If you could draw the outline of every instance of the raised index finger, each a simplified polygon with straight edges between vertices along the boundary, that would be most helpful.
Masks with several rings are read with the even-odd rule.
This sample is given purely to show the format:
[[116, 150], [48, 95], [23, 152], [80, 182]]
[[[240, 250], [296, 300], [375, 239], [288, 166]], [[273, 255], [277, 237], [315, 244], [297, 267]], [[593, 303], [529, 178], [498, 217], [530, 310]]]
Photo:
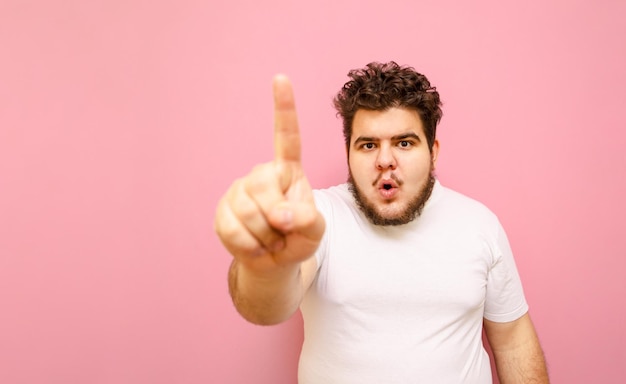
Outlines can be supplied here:
[[300, 138], [292, 86], [288, 78], [284, 75], [278, 75], [274, 77], [273, 85], [274, 103], [274, 117], [275, 131], [274, 138], [275, 160], [284, 161], [300, 161]]

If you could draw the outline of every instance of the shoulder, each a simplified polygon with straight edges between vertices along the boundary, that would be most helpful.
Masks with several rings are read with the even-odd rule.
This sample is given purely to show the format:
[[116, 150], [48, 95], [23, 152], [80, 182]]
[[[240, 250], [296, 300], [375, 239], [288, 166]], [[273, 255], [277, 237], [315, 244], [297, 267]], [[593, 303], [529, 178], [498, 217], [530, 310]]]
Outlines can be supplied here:
[[442, 191], [442, 195], [446, 202], [450, 204], [454, 204], [461, 207], [478, 211], [483, 211], [486, 213], [492, 213], [491, 211], [485, 204], [478, 200], [465, 194], [442, 185], [441, 187]]
[[483, 203], [480, 201], [467, 195], [442, 185], [438, 180], [433, 191], [432, 199], [424, 213], [440, 219], [455, 223], [467, 225], [496, 228], [500, 225], [496, 214]]
[[330, 210], [334, 208], [343, 207], [349, 208], [355, 206], [354, 199], [349, 189], [348, 184], [345, 183], [323, 189], [317, 189], [313, 190], [316, 205], [322, 212]]
[[316, 207], [320, 213], [324, 216], [327, 225], [327, 229], [342, 230], [355, 225], [360, 228], [367, 220], [359, 208], [347, 183], [344, 183], [324, 189], [317, 189], [313, 191], [315, 200]]
[[347, 183], [343, 183], [325, 188], [315, 189], [314, 188], [313, 192], [316, 198], [336, 198], [345, 199], [346, 196], [352, 196]]

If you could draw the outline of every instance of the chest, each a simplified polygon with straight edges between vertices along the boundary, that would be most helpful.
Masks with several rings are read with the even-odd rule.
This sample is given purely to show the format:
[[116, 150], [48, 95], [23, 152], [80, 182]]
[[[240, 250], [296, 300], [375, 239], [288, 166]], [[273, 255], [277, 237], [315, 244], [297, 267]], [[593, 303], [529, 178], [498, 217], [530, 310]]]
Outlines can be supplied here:
[[404, 310], [416, 311], [426, 315], [430, 312], [447, 313], [456, 317], [468, 312], [474, 312], [484, 306], [491, 257], [489, 244], [478, 232], [472, 231], [439, 232], [436, 236], [432, 233], [418, 231], [396, 234], [365, 232], [357, 230], [332, 239], [328, 245], [328, 252], [318, 278], [318, 294], [330, 303], [369, 311], [398, 314]]

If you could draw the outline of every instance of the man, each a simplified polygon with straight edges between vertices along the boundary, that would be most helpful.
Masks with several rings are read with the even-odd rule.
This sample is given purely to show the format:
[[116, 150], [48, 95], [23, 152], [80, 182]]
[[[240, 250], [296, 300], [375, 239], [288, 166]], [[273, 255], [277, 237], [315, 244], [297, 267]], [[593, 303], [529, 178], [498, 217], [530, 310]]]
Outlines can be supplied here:
[[306, 332], [299, 365], [299, 383], [492, 383], [490, 363], [481, 341], [483, 328], [493, 351], [501, 383], [548, 383], [544, 358], [532, 323], [507, 238], [496, 217], [484, 205], [442, 186], [433, 175], [439, 149], [435, 128], [442, 116], [439, 95], [422, 74], [392, 62], [384, 64], [374, 63], [349, 73], [350, 78], [333, 101], [342, 120], [349, 167], [348, 183], [323, 190], [312, 191], [300, 165], [300, 141], [293, 94], [289, 81], [282, 75], [274, 79], [275, 125], [275, 159], [254, 168], [247, 176], [235, 181], [217, 206], [215, 231], [234, 258], [229, 273], [229, 287], [235, 306], [244, 318], [256, 324], [275, 324], [286, 320], [301, 307]]

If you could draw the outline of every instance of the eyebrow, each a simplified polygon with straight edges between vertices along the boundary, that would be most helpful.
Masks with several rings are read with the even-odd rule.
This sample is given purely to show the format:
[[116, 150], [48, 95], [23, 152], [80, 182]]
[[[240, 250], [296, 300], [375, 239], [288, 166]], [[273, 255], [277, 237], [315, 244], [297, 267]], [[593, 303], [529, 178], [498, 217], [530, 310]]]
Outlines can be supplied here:
[[[393, 141], [398, 141], [405, 140], [411, 138], [421, 142], [421, 138], [416, 134], [412, 132], [407, 132], [409, 133], [405, 133], [391, 137], [392, 142]], [[361, 142], [376, 142], [380, 140], [379, 138], [363, 136], [361, 136], [354, 141], [353, 145], [357, 145]]]
[[397, 141], [403, 140], [407, 139], [412, 138], [418, 141], [421, 141], [421, 138], [416, 134], [412, 132], [407, 133], [398, 135], [392, 137], [392, 140]]

